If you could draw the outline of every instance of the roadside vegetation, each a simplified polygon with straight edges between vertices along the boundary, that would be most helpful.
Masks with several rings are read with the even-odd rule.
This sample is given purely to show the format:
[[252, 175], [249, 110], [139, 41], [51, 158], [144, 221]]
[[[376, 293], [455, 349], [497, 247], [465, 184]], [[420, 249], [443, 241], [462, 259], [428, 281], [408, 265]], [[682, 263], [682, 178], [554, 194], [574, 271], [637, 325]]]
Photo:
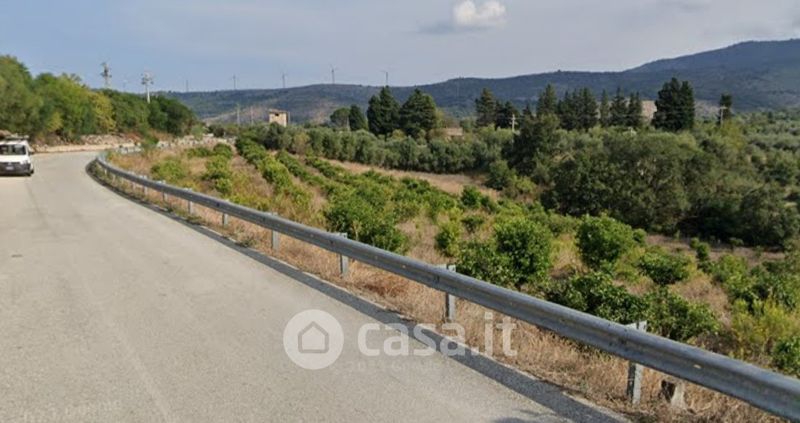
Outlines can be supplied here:
[[[392, 103], [388, 89], [376, 98], [367, 114], [369, 132], [352, 108], [335, 115], [331, 127], [238, 127], [237, 154], [199, 148], [176, 153], [160, 152], [145, 160], [144, 170], [160, 180], [175, 176], [176, 182], [334, 232], [346, 232], [351, 238], [436, 264], [455, 263], [459, 272], [624, 324], [648, 320], [649, 331], [796, 376], [800, 375], [800, 249], [796, 200], [799, 137], [793, 132], [795, 113], [734, 116], [724, 95], [719, 120], [695, 122], [694, 114], [681, 112], [694, 105], [689, 84], [671, 80], [665, 85], [652, 126], [643, 121], [637, 94], [596, 101], [587, 89], [558, 98], [552, 89], [543, 93], [535, 113], [529, 108], [518, 116], [510, 103], [495, 101], [488, 92], [476, 102], [477, 120], [464, 122], [465, 136], [451, 139], [442, 134], [441, 117], [408, 127], [399, 116], [430, 115], [430, 98], [419, 92], [411, 105]], [[435, 172], [469, 172], [500, 192], [496, 197], [475, 186], [464, 185], [459, 193], [446, 192], [421, 179], [389, 177], [381, 168]], [[730, 402], [715, 399], [704, 411], [693, 410], [702, 418], [730, 419]], [[371, 284], [377, 293], [397, 299], [415, 316], [414, 299], [396, 294], [392, 286]], [[353, 172], [326, 159], [363, 163], [375, 167], [373, 171]], [[764, 420], [765, 415], [736, 408], [744, 420]], [[560, 381], [549, 366], [534, 366], [534, 370]], [[602, 383], [588, 382], [594, 391], [603, 392]], [[142, 158], [117, 157], [122, 165]], [[355, 132], [346, 127], [351, 121], [363, 126]], [[263, 188], [253, 191], [254, 174]], [[504, 128], [505, 112], [513, 128]]]
[[83, 84], [79, 77], [65, 74], [58, 76], [46, 73], [33, 77], [24, 65], [11, 56], [0, 56], [0, 129], [32, 136], [35, 141], [58, 139], [62, 141], [73, 142], [85, 135], [124, 133], [150, 137], [159, 133], [180, 136], [190, 133], [197, 123], [195, 116], [188, 108], [176, 100], [154, 95], [149, 104], [142, 96], [110, 90], [93, 90]]
[[[790, 251], [784, 259], [752, 264], [737, 254], [716, 252], [719, 258], [711, 259], [711, 246], [696, 239], [691, 243], [692, 255], [647, 242], [646, 234], [608, 216], [575, 218], [549, 212], [537, 204], [505, 199], [493, 200], [472, 186], [465, 186], [461, 195], [449, 195], [424, 181], [410, 178], [396, 179], [375, 171], [355, 174], [318, 157], [301, 157], [284, 152], [272, 153], [251, 140], [240, 138], [235, 156], [229, 146], [197, 147], [178, 153], [153, 152], [149, 159], [133, 156], [114, 158], [120, 163], [147, 173], [152, 177], [207, 192], [335, 232], [344, 232], [354, 239], [436, 264], [455, 263], [458, 271], [620, 323], [648, 320], [650, 331], [683, 342], [687, 342], [796, 375], [798, 327], [796, 266], [800, 265], [800, 255]], [[259, 184], [254, 186], [253, 178], [260, 178]]]

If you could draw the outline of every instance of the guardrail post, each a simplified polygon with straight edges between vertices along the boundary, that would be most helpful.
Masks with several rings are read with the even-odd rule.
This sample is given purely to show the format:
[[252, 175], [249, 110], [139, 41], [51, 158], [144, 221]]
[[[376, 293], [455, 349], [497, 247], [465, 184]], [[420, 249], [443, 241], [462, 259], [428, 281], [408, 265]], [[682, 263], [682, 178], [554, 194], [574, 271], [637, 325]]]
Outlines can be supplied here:
[[[349, 259], [346, 255], [339, 254], [340, 276], [343, 278], [347, 277], [349, 272]], [[347, 239], [349, 234], [345, 233], [336, 233], [336, 235], [343, 237]]]
[[668, 377], [661, 381], [661, 390], [660, 395], [667, 401], [668, 401], [671, 407], [681, 410], [686, 410], [687, 408], [685, 401], [685, 391], [686, 383], [680, 380], [672, 377]]
[[[627, 396], [633, 405], [640, 404], [641, 399], [643, 372], [643, 366], [637, 363], [631, 362], [629, 364], [627, 387]], [[629, 327], [646, 333], [648, 325], [646, 321], [639, 322], [627, 325]]]
[[190, 215], [192, 215], [194, 211], [193, 204], [191, 201], [187, 201], [187, 207], [189, 216]]
[[[446, 321], [450, 322], [454, 322], [456, 319], [456, 297], [449, 293], [445, 293], [444, 303], [444, 317]], [[456, 272], [456, 265], [439, 265], [438, 267], [454, 272]]]
[[221, 217], [222, 222], [221, 223], [223, 227], [227, 227], [229, 222], [229, 217], [227, 213], [222, 213], [222, 219]]
[[[271, 248], [274, 252], [278, 252], [280, 247], [280, 233], [276, 231], [273, 229], [271, 229]], [[273, 216], [277, 216], [277, 214], [275, 213], [266, 213], [269, 215]]]

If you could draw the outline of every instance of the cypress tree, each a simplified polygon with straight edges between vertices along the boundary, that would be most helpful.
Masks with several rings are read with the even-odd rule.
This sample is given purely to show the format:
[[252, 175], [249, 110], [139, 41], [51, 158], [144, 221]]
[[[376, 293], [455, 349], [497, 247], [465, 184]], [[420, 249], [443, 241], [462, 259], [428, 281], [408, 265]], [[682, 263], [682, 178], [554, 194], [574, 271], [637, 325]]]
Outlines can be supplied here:
[[353, 131], [364, 130], [368, 130], [368, 125], [366, 117], [358, 106], [354, 104], [351, 106], [348, 117], [350, 129]]
[[593, 93], [589, 88], [584, 88], [580, 90], [576, 104], [577, 104], [577, 114], [578, 120], [577, 125], [578, 129], [587, 130], [596, 126], [598, 118], [598, 105]]
[[557, 108], [558, 116], [562, 127], [567, 130], [572, 130], [580, 128], [580, 101], [579, 94], [566, 91], [563, 98], [559, 103]]
[[400, 122], [402, 130], [412, 137], [420, 137], [436, 127], [437, 119], [436, 113], [437, 109], [433, 97], [416, 88], [400, 109]]
[[656, 102], [657, 111], [654, 116], [653, 122], [653, 126], [659, 129], [675, 132], [692, 128], [694, 124], [695, 107], [694, 94], [691, 86], [686, 80], [682, 83], [676, 78], [672, 78], [669, 82], [665, 83], [659, 93]]
[[608, 94], [606, 90], [603, 90], [602, 92], [600, 104], [599, 109], [599, 122], [602, 127], [608, 127], [610, 123], [610, 104]]
[[627, 125], [635, 129], [640, 129], [643, 125], [643, 107], [640, 95], [638, 92], [631, 95], [628, 102], [628, 120]]
[[720, 99], [719, 104], [719, 123], [720, 125], [731, 120], [733, 117], [733, 113], [732, 109], [733, 105], [733, 99], [732, 95], [728, 94], [723, 94]]
[[628, 117], [628, 108], [626, 100], [620, 87], [618, 88], [610, 107], [610, 117], [609, 122], [610, 126], [625, 126], [628, 122], [627, 115]]
[[495, 123], [498, 104], [489, 88], [484, 88], [479, 98], [475, 100], [475, 104], [477, 117], [476, 124], [480, 127], [484, 127], [492, 125]]
[[554, 87], [550, 84], [548, 84], [545, 89], [540, 95], [538, 99], [537, 106], [537, 116], [542, 116], [546, 114], [558, 114], [558, 105], [559, 101]]
[[367, 113], [369, 130], [376, 135], [390, 135], [394, 130], [399, 129], [399, 112], [400, 106], [392, 94], [388, 87], [383, 87], [379, 94], [372, 97], [369, 102]]
[[495, 125], [499, 128], [512, 128], [512, 122], [515, 121], [519, 124], [520, 118], [520, 114], [517, 108], [509, 100], [507, 102], [499, 106], [496, 115], [496, 120]]

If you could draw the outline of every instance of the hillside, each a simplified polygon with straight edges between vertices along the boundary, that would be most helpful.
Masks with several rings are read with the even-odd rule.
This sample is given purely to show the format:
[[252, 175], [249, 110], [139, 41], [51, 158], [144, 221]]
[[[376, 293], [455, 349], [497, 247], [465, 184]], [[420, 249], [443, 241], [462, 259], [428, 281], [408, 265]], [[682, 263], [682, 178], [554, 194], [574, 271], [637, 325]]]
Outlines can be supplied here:
[[[554, 72], [497, 79], [461, 78], [418, 87], [434, 96], [438, 104], [457, 117], [472, 113], [474, 100], [483, 88], [489, 88], [500, 98], [512, 100], [521, 105], [534, 100], [549, 82], [554, 84], [560, 92], [586, 86], [599, 93], [603, 90], [614, 91], [618, 87], [641, 92], [645, 98], [653, 99], [663, 82], [674, 76], [692, 81], [700, 102], [715, 103], [722, 92], [730, 92], [734, 96], [738, 110], [774, 109], [800, 106], [800, 40], [747, 42], [716, 50], [670, 59], [659, 60], [622, 72]], [[235, 119], [236, 103], [242, 106], [242, 120], [255, 119], [264, 119], [268, 108], [289, 109], [295, 121], [324, 121], [334, 108], [355, 103], [365, 108], [368, 100], [380, 87], [352, 85], [314, 85], [287, 89], [226, 91], [166, 94], [184, 102], [204, 119], [231, 121]], [[399, 100], [405, 99], [414, 87], [392, 87]]]

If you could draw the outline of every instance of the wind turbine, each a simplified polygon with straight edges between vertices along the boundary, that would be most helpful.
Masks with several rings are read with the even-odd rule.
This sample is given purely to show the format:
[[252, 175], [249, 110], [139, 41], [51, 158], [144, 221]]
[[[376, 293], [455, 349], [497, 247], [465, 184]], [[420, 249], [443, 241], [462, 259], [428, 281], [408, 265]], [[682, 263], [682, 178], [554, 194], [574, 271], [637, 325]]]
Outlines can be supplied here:
[[141, 81], [142, 85], [144, 85], [146, 94], [146, 98], [148, 105], [150, 102], [150, 85], [152, 85], [154, 81], [154, 77], [153, 76], [149, 71], [145, 71], [142, 76], [142, 80]]

